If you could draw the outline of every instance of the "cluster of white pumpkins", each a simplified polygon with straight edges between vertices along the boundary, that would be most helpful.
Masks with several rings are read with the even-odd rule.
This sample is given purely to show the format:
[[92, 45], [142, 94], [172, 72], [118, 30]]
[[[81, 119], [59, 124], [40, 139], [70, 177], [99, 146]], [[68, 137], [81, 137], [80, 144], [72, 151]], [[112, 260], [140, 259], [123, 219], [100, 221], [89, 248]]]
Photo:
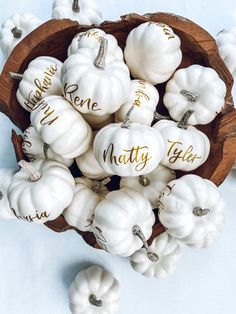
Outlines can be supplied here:
[[[95, 28], [79, 34], [74, 38], [68, 50], [68, 58], [63, 64], [57, 59], [46, 56], [39, 57], [33, 60], [23, 74], [11, 73], [12, 79], [20, 79], [17, 98], [21, 106], [30, 112], [31, 124], [23, 134], [23, 151], [31, 162], [19, 161], [21, 170], [9, 178], [7, 190], [8, 214], [31, 222], [42, 223], [56, 219], [62, 212], [67, 222], [80, 230], [93, 232], [99, 245], [110, 253], [131, 257], [133, 268], [147, 276], [163, 276], [173, 269], [180, 251], [177, 239], [192, 247], [207, 247], [215, 241], [223, 227], [223, 202], [214, 184], [195, 175], [187, 175], [175, 180], [175, 170], [191, 171], [197, 168], [205, 162], [209, 155], [210, 144], [206, 135], [192, 125], [210, 123], [223, 106], [226, 88], [224, 83], [213, 69], [195, 65], [175, 71], [182, 61], [181, 43], [179, 38], [167, 24], [148, 22], [140, 25], [131, 31], [127, 39], [124, 55], [114, 36]], [[174, 121], [163, 118], [151, 127], [159, 99], [158, 89], [154, 85], [168, 81], [163, 101]], [[149, 249], [147, 242], [151, 235], [155, 219], [154, 210], [156, 207], [161, 222], [168, 232], [155, 239]], [[121, 177], [119, 190], [109, 192], [106, 186], [114, 174]], [[68, 168], [75, 160], [83, 176], [74, 180]]]
[[[0, 169], [0, 217], [6, 219], [16, 218], [36, 223], [43, 223], [56, 219], [62, 214], [70, 225], [82, 231], [93, 232], [100, 247], [113, 254], [129, 257], [134, 270], [148, 277], [164, 277], [175, 269], [180, 256], [180, 242], [194, 248], [208, 247], [214, 243], [223, 229], [224, 221], [224, 202], [217, 188], [211, 181], [188, 174], [176, 180], [175, 170], [192, 171], [202, 165], [209, 157], [210, 145], [208, 137], [194, 126], [210, 123], [222, 109], [226, 92], [225, 84], [213, 69], [196, 64], [177, 70], [182, 60], [181, 41], [169, 26], [162, 23], [148, 22], [138, 26], [129, 33], [123, 53], [114, 36], [96, 28], [77, 34], [68, 48], [68, 59], [63, 63], [51, 56], [41, 56], [30, 62], [24, 73], [10, 73], [12, 79], [20, 79], [17, 97], [20, 105], [30, 113], [31, 125], [24, 131], [22, 148], [30, 162], [19, 161], [20, 171]], [[118, 307], [119, 293], [119, 284], [112, 276], [103, 270], [95, 267], [80, 273], [71, 287], [71, 307], [74, 313], [81, 313], [81, 308], [90, 306], [103, 309], [105, 313], [115, 313]], [[88, 24], [101, 22], [101, 16], [94, 1], [80, 1], [59, 0], [54, 2], [53, 18], [69, 17], [76, 20], [79, 13], [81, 23]], [[14, 19], [5, 24], [1, 33], [3, 50], [7, 56], [24, 34]], [[155, 111], [159, 101], [158, 84], [167, 82], [163, 101], [173, 121]], [[155, 220], [155, 210], [166, 232], [154, 239], [150, 247], [147, 242], [151, 236]], [[103, 285], [111, 288], [102, 290], [108, 301], [103, 304], [99, 290], [91, 294], [92, 286], [103, 280]], [[120, 177], [120, 190], [109, 191], [107, 185], [115, 174]], [[83, 176], [75, 179], [68, 168], [75, 162]], [[88, 282], [88, 292], [84, 293], [84, 280]], [[31, 19], [21, 16], [21, 24]], [[33, 20], [36, 28], [41, 22]]]

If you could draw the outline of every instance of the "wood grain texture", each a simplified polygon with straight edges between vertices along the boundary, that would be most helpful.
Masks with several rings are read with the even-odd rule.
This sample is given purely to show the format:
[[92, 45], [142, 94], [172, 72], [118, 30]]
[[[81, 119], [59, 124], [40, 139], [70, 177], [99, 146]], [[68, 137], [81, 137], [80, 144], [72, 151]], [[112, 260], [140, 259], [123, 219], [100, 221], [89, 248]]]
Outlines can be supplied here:
[[[181, 39], [181, 47], [183, 54], [183, 58], [180, 68], [188, 66], [195, 63], [211, 67], [215, 69], [226, 85], [227, 89], [224, 108], [214, 121], [207, 125], [197, 127], [209, 136], [211, 144], [210, 156], [204, 165], [197, 169], [194, 173], [211, 180], [217, 185], [221, 184], [229, 172], [236, 157], [236, 111], [233, 105], [233, 101], [231, 93], [233, 82], [233, 78], [218, 54], [218, 50], [214, 39], [203, 29], [191, 21], [182, 17], [171, 14], [159, 13], [142, 15], [132, 14], [121, 17], [121, 20], [114, 22], [107, 21], [96, 27], [100, 28], [116, 37], [121, 48], [125, 47], [126, 39], [130, 31], [141, 23], [149, 21], [160, 22], [168, 24]], [[23, 130], [28, 126], [29, 120], [29, 115], [17, 102], [15, 94], [19, 83], [10, 79], [8, 74], [10, 71], [14, 72], [23, 73], [30, 61], [39, 56], [44, 55], [49, 55], [57, 58], [63, 61], [66, 59], [67, 48], [75, 35], [94, 27], [94, 25], [90, 26], [83, 26], [69, 20], [51, 20], [41, 26], [25, 38], [14, 50], [8, 60], [3, 70], [0, 80], [0, 88], [1, 92], [0, 101], [0, 110], [6, 114], [15, 124]], [[96, 241], [92, 233], [84, 233], [68, 225], [62, 215], [53, 222], [49, 222], [45, 225], [57, 232], [62, 232], [73, 229], [79, 233], [89, 245], [98, 248]], [[22, 139], [14, 133], [13, 140], [16, 153], [18, 159], [23, 157], [21, 146]], [[149, 241], [150, 244], [154, 238], [165, 230], [157, 220], [153, 228], [153, 233]], [[156, 110], [161, 113], [168, 114], [162, 102], [162, 96]], [[157, 89], [163, 97], [166, 84], [160, 84]], [[184, 175], [184, 172], [178, 172], [178, 176]], [[113, 187], [117, 187], [117, 182], [115, 182]]]

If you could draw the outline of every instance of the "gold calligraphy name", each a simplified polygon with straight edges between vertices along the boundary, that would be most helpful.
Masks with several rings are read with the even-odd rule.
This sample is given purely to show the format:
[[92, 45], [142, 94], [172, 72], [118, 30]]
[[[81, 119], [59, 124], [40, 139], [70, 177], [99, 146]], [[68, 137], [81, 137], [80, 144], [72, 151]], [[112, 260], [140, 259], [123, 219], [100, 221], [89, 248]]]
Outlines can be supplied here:
[[28, 135], [29, 137], [30, 133], [28, 129], [26, 130], [25, 131], [23, 137], [22, 149], [24, 153], [29, 159], [30, 161], [34, 161], [36, 160], [36, 156], [34, 154], [30, 153], [28, 153], [27, 149], [32, 147], [32, 143], [30, 141]]
[[138, 172], [144, 169], [146, 166], [148, 162], [152, 157], [153, 156], [150, 156], [148, 152], [143, 152], [148, 150], [148, 146], [142, 146], [133, 147], [130, 149], [123, 149], [123, 153], [118, 156], [114, 156], [114, 145], [112, 142], [105, 151], [104, 149], [103, 155], [103, 159], [106, 163], [108, 159], [111, 164], [115, 163], [118, 167], [121, 164], [126, 164], [130, 163], [132, 164], [136, 164], [135, 169]]
[[149, 25], [149, 26], [154, 24], [161, 27], [162, 28], [165, 35], [168, 36], [168, 40], [175, 38], [175, 36], [172, 32], [170, 28], [169, 29], [168, 25], [161, 23], [150, 22]]
[[148, 102], [150, 99], [150, 97], [145, 93], [146, 85], [144, 81], [139, 81], [139, 84], [137, 88], [138, 88], [135, 92], [136, 99], [134, 100], [133, 105], [139, 107], [141, 106], [141, 101], [143, 98], [147, 100]]
[[35, 90], [31, 90], [31, 91], [26, 99], [25, 103], [24, 101], [25, 106], [31, 110], [32, 110], [37, 103], [43, 99], [43, 94], [47, 92], [52, 84], [52, 79], [56, 72], [57, 72], [58, 68], [57, 64], [52, 64], [51, 66], [47, 68], [44, 72], [44, 77], [42, 81], [40, 81], [37, 77], [34, 81], [34, 84], [36, 88]]
[[76, 84], [68, 85], [67, 82], [64, 86], [64, 94], [65, 98], [67, 98], [73, 106], [77, 107], [81, 107], [87, 106], [87, 109], [91, 111], [100, 111], [101, 109], [98, 104], [97, 102], [93, 102], [90, 98], [84, 100], [82, 99], [78, 96], [73, 97], [73, 93], [75, 93], [79, 88], [80, 87]]
[[33, 110], [38, 110], [42, 111], [42, 113], [43, 117], [41, 118], [40, 123], [42, 125], [52, 125], [59, 117], [59, 116], [54, 114], [55, 112], [55, 110], [53, 109], [51, 109], [50, 105], [44, 100], [41, 101], [41, 102], [37, 104], [38, 105], [34, 107]]
[[77, 39], [79, 42], [81, 38], [84, 37], [91, 38], [91, 37], [96, 39], [99, 42], [101, 42], [102, 37], [97, 30], [89, 30], [83, 33], [79, 33], [75, 38], [77, 38]]
[[44, 218], [48, 218], [50, 215], [50, 214], [46, 212], [46, 211], [39, 214], [38, 214], [37, 210], [35, 216], [30, 215], [26, 216], [21, 216], [16, 214], [16, 212], [12, 207], [11, 210], [12, 210], [14, 215], [15, 215], [17, 219], [21, 220], [25, 220], [29, 222], [34, 222], [36, 220], [40, 220]]
[[183, 144], [182, 142], [168, 140], [168, 143], [170, 143], [170, 145], [167, 155], [169, 157], [169, 161], [170, 163], [174, 163], [178, 160], [180, 159], [181, 160], [184, 162], [193, 163], [196, 159], [200, 159], [203, 157], [195, 153], [193, 153], [193, 146], [191, 145], [184, 151], [180, 148], [184, 145]]

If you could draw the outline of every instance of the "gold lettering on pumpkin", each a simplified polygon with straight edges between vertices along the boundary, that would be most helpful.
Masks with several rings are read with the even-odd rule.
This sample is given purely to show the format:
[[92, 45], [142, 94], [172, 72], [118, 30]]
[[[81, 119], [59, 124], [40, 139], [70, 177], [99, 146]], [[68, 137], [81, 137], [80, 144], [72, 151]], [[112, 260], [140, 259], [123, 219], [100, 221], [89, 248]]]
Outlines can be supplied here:
[[16, 217], [17, 219], [21, 220], [25, 220], [29, 222], [34, 222], [36, 220], [42, 220], [43, 218], [47, 218], [51, 215], [45, 211], [46, 212], [38, 213], [38, 212], [37, 210], [35, 216], [30, 215], [26, 216], [17, 215], [15, 210], [12, 207], [11, 209], [13, 213]]
[[117, 155], [114, 154], [114, 144], [113, 143], [109, 144], [108, 148], [103, 151], [103, 158], [104, 162], [108, 161], [112, 164], [119, 166], [123, 164], [129, 164], [127, 163], [136, 164], [135, 169], [138, 173], [139, 172], [145, 168], [148, 162], [152, 157], [151, 155], [150, 157], [148, 150], [148, 146], [142, 146], [133, 147], [130, 149], [123, 149], [121, 154], [117, 156]]
[[73, 97], [75, 96], [73, 95], [79, 88], [80, 87], [76, 84], [68, 85], [67, 82], [64, 86], [64, 95], [74, 107], [82, 107], [86, 106], [88, 110], [95, 112], [96, 111], [101, 111], [101, 107], [100, 109], [99, 106], [97, 102], [93, 102], [91, 98], [83, 99], [82, 99], [78, 96]]
[[32, 110], [37, 103], [43, 99], [43, 94], [44, 94], [49, 90], [51, 85], [52, 85], [52, 79], [56, 72], [57, 72], [58, 68], [57, 64], [52, 64], [51, 66], [47, 68], [44, 72], [44, 77], [42, 81], [41, 81], [37, 78], [33, 81], [36, 88], [35, 90], [31, 90], [25, 102], [24, 101], [25, 106], [31, 110]]
[[169, 161], [170, 163], [174, 163], [178, 160], [180, 159], [181, 160], [184, 162], [193, 163], [196, 159], [200, 159], [203, 157], [195, 153], [193, 153], [194, 148], [193, 147], [191, 144], [184, 152], [182, 148], [183, 144], [182, 142], [168, 140], [169, 145], [170, 143], [169, 149], [167, 153], [167, 157], [169, 157]]

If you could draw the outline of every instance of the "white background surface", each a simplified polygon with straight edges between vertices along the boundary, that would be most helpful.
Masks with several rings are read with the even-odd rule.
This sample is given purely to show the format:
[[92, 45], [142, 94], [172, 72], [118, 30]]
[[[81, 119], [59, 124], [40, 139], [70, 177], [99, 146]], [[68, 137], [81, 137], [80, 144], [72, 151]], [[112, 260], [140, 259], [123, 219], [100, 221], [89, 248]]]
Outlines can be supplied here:
[[[120, 314], [221, 314], [235, 314], [236, 278], [236, 210], [235, 206], [236, 178], [232, 173], [220, 189], [227, 201], [226, 223], [225, 230], [221, 238], [213, 248], [206, 250], [193, 250], [183, 247], [183, 255], [176, 272], [165, 280], [147, 279], [132, 271], [128, 259], [124, 259], [95, 250], [86, 245], [77, 234], [72, 231], [62, 234], [57, 234], [44, 227], [16, 221], [0, 221], [0, 314], [69, 314], [67, 290], [70, 283], [77, 272], [85, 267], [95, 264], [103, 266], [110, 271], [121, 281], [122, 293]], [[212, 0], [174, 0], [156, 1], [126, 0], [99, 0], [105, 19], [116, 20], [120, 15], [132, 12], [143, 13], [159, 11], [167, 11], [182, 15], [193, 20], [205, 28], [214, 36], [222, 27], [236, 25], [236, 0], [226, 0], [219, 2]], [[31, 1], [0, 0], [0, 24], [14, 12], [30, 12], [45, 20], [50, 18], [52, 0]], [[0, 114], [0, 167], [14, 167], [16, 163], [10, 141], [10, 133], [12, 126], [7, 118]], [[2, 66], [4, 61], [1, 54], [0, 60]]]

